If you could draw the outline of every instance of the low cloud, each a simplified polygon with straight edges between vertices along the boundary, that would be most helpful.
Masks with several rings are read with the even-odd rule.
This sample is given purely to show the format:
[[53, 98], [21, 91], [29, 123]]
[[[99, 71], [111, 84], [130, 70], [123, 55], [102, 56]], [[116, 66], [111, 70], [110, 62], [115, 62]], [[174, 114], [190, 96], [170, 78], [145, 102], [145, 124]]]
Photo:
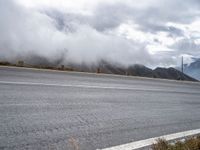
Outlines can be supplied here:
[[[200, 30], [195, 31], [195, 36], [189, 26], [199, 21], [200, 7], [199, 0], [192, 0], [184, 2], [179, 0], [175, 1], [171, 1], [163, 0], [162, 5], [160, 1], [155, 0], [151, 2], [144, 2], [140, 5], [134, 5], [129, 0], [106, 3], [107, 2], [99, 2], [95, 5], [91, 5], [90, 11], [86, 13], [81, 8], [76, 12], [43, 5], [36, 5], [33, 7], [28, 7], [20, 3], [16, 0], [0, 0], [0, 60], [16, 61], [18, 59], [23, 59], [32, 63], [38, 63], [36, 57], [46, 59], [49, 63], [64, 64], [72, 63], [81, 64], [95, 64], [102, 60], [109, 61], [113, 63], [119, 63], [123, 65], [142, 64], [152, 67], [161, 66], [171, 66], [176, 65], [180, 56], [184, 54], [200, 56], [200, 43], [196, 42], [200, 37]], [[122, 29], [129, 26], [130, 30]], [[35, 4], [33, 0], [29, 3]]]

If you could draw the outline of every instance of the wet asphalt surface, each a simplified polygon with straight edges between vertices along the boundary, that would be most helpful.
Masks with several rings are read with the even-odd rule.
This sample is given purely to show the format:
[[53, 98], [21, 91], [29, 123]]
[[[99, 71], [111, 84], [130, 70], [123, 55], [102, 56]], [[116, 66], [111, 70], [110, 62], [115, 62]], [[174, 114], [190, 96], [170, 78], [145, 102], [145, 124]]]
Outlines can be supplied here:
[[112, 146], [162, 135], [183, 131], [200, 128], [200, 83], [181, 82], [162, 80], [106, 75], [100, 75], [80, 73], [47, 71], [0, 67], [0, 149], [10, 149], [51, 150], [71, 150], [75, 146], [82, 150], [93, 150]]

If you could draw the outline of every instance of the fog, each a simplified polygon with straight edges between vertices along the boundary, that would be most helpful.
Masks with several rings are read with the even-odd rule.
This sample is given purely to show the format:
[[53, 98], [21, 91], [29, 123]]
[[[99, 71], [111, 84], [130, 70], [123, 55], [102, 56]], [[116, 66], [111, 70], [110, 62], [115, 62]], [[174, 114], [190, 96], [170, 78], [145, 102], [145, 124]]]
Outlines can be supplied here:
[[[170, 11], [166, 9], [162, 11], [163, 5], [155, 1], [153, 10], [150, 3], [145, 3], [140, 6], [134, 7], [130, 5], [130, 1], [120, 1], [107, 3], [103, 1], [95, 5], [91, 5], [88, 11], [84, 12], [78, 7], [76, 13], [66, 10], [65, 7], [58, 8], [53, 6], [37, 4], [32, 1], [29, 2], [36, 5], [27, 7], [24, 3], [16, 0], [0, 0], [0, 60], [10, 61], [14, 62], [20, 59], [30, 63], [36, 64], [40, 62], [46, 62], [59, 65], [72, 63], [79, 64], [83, 63], [89, 65], [96, 64], [103, 60], [113, 63], [118, 63], [126, 66], [134, 64], [142, 64], [150, 67], [163, 66], [175, 66], [183, 54], [187, 54], [191, 56], [200, 56], [199, 48], [200, 43], [198, 42], [200, 32], [197, 28], [196, 35], [192, 34], [193, 31], [189, 27], [199, 21], [195, 14], [199, 13], [198, 9], [195, 5], [200, 3], [195, 0], [181, 6], [174, 14]], [[174, 8], [177, 4], [170, 1], [166, 4]], [[188, 13], [183, 13], [184, 9], [195, 6], [195, 10], [188, 9]], [[184, 21], [180, 15], [185, 16]], [[170, 21], [174, 25], [168, 25]]]

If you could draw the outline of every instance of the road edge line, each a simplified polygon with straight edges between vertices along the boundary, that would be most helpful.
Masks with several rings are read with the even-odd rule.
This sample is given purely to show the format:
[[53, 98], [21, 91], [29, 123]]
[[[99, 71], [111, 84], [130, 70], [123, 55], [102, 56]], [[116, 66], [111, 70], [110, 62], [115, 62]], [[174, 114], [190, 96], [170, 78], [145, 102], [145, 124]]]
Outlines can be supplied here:
[[192, 130], [180, 132], [166, 135], [156, 137], [143, 140], [133, 142], [125, 144], [120, 145], [107, 148], [99, 149], [96, 150], [134, 150], [142, 148], [149, 146], [150, 146], [154, 143], [159, 139], [164, 139], [168, 141], [172, 140], [181, 139], [179, 138], [184, 138], [186, 137], [195, 135], [200, 134], [200, 129], [195, 129], [197, 130]]

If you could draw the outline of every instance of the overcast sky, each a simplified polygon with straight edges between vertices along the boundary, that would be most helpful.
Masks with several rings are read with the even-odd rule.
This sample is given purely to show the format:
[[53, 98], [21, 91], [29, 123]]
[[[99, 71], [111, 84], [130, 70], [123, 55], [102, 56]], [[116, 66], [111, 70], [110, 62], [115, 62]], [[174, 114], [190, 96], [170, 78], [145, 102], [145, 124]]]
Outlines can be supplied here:
[[0, 0], [0, 59], [9, 60], [14, 60], [20, 58], [29, 58], [32, 56], [39, 56], [47, 59], [52, 62], [62, 58], [62, 64], [73, 63], [84, 63], [93, 64], [103, 59], [109, 61], [119, 63], [123, 65], [142, 64], [152, 67], [163, 66], [167, 67], [179, 65], [180, 58], [183, 54], [186, 62], [191, 62], [191, 57], [200, 57], [200, 0]]

